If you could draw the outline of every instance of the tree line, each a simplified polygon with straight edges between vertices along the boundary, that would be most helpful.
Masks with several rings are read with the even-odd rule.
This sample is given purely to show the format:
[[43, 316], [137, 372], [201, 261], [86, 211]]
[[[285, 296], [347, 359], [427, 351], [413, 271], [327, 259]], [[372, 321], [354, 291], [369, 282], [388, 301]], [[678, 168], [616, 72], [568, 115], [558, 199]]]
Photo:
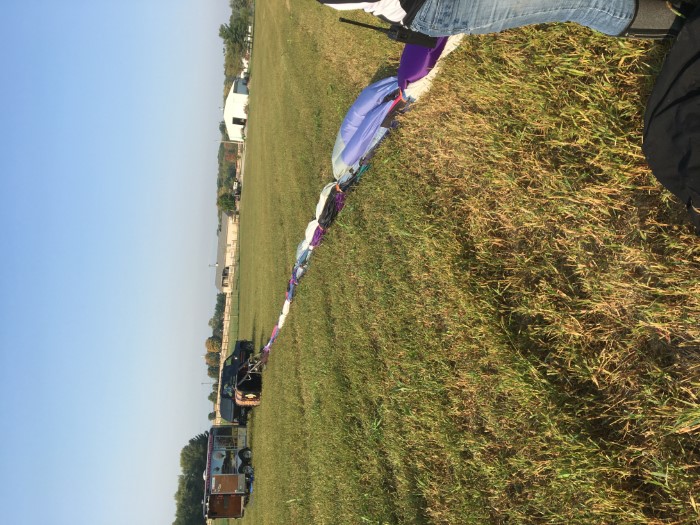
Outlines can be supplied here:
[[205, 521], [203, 516], [202, 501], [204, 488], [202, 475], [206, 467], [207, 448], [209, 433], [205, 431], [189, 440], [188, 444], [183, 447], [180, 456], [181, 473], [178, 479], [178, 486], [175, 494], [176, 510], [174, 525], [204, 525]]
[[[204, 360], [207, 367], [207, 376], [215, 380], [212, 386], [212, 390], [208, 396], [208, 398], [212, 403], [216, 403], [219, 387], [218, 381], [220, 369], [220, 358], [221, 358], [226, 294], [224, 293], [217, 293], [216, 302], [214, 312], [208, 323], [212, 330], [212, 335], [205, 340], [205, 349]], [[216, 414], [213, 411], [209, 413], [209, 420], [213, 420]]]
[[232, 12], [228, 24], [222, 24], [219, 29], [219, 36], [224, 41], [225, 69], [226, 82], [229, 86], [235, 76], [239, 74], [242, 69], [242, 58], [247, 58], [248, 52], [248, 46], [246, 41], [246, 37], [248, 33], [248, 27], [252, 25], [253, 5], [253, 0], [231, 0], [230, 4]]
[[[204, 432], [192, 438], [182, 450], [180, 456], [181, 473], [178, 479], [178, 487], [175, 494], [176, 506], [176, 518], [172, 525], [201, 525], [205, 523], [201, 504], [204, 490], [202, 474], [206, 467], [206, 457], [209, 432]], [[219, 376], [220, 355], [222, 348], [223, 324], [226, 294], [220, 292], [217, 296], [214, 313], [209, 322], [213, 334], [205, 340], [205, 346], [206, 352], [204, 356], [208, 376], [217, 380]], [[212, 386], [212, 391], [208, 397], [212, 403], [216, 403], [219, 384], [215, 381]], [[216, 413], [212, 411], [209, 415], [210, 420], [214, 419]]]

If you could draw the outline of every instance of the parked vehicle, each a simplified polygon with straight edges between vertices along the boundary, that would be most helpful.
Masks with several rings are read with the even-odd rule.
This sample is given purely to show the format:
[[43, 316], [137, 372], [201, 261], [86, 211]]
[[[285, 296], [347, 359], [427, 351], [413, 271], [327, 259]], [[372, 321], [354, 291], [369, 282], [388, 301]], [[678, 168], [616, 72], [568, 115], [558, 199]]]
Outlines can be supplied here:
[[244, 510], [252, 491], [253, 475], [253, 468], [251, 464], [252, 453], [247, 444], [247, 430], [244, 425], [216, 425], [210, 429], [207, 456], [206, 469], [203, 476], [204, 484], [203, 515], [205, 519], [226, 518], [243, 518]]
[[232, 424], [241, 425], [246, 425], [247, 421], [247, 415], [250, 408], [236, 405], [233, 399], [225, 398], [220, 398], [219, 412], [221, 417]]
[[[226, 400], [230, 400], [240, 407], [252, 407], [260, 404], [262, 391], [262, 371], [260, 366], [256, 366], [253, 362], [254, 351], [255, 347], [252, 341], [238, 340], [235, 344], [234, 349], [230, 356], [225, 360], [221, 376], [220, 399], [220, 408], [226, 403], [226, 410], [234, 410]], [[221, 408], [222, 417], [226, 418]]]

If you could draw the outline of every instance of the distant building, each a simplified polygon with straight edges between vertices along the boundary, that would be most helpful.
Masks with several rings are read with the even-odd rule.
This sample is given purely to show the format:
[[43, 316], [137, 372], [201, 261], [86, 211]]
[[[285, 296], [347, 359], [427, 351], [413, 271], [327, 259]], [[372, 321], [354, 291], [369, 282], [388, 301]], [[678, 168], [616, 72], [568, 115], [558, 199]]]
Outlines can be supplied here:
[[231, 291], [234, 276], [236, 252], [238, 239], [238, 223], [233, 214], [222, 211], [220, 221], [220, 228], [218, 234], [218, 246], [217, 255], [216, 278], [215, 284], [219, 291], [226, 293]]
[[236, 78], [226, 99], [224, 110], [224, 120], [229, 140], [243, 142], [247, 120], [248, 91], [246, 78]]

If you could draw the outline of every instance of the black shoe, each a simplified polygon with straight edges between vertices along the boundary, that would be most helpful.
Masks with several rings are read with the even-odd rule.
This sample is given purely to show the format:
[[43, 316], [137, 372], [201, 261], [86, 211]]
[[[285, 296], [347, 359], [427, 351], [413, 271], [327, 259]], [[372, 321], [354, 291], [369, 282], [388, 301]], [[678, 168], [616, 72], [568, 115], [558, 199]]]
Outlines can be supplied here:
[[698, 0], [671, 1], [659, 0], [637, 0], [637, 5], [635, 15], [629, 26], [618, 36], [629, 38], [653, 39], [660, 40], [677, 36], [686, 18], [697, 6]]

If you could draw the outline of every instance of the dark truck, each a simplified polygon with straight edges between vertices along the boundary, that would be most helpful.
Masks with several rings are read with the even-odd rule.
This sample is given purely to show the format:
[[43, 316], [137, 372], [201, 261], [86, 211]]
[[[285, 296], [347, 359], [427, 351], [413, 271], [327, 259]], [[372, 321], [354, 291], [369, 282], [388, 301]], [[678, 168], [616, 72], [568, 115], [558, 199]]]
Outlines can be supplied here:
[[251, 408], [247, 407], [243, 407], [236, 405], [232, 399], [226, 399], [222, 398], [220, 401], [220, 416], [227, 421], [233, 424], [246, 426], [247, 422], [248, 412]]
[[220, 415], [225, 419], [232, 422], [238, 419], [240, 423], [241, 414], [245, 419], [245, 411], [240, 409], [259, 405], [261, 401], [262, 385], [262, 374], [261, 367], [253, 363], [255, 347], [253, 341], [237, 340], [233, 352], [224, 362], [221, 378], [220, 395]]
[[210, 429], [208, 445], [206, 468], [204, 472], [204, 485], [203, 513], [205, 519], [228, 518], [242, 518], [244, 514], [244, 508], [248, 501], [252, 490], [253, 476], [253, 468], [251, 464], [252, 453], [247, 444], [247, 430], [245, 426], [237, 425], [217, 425]]

